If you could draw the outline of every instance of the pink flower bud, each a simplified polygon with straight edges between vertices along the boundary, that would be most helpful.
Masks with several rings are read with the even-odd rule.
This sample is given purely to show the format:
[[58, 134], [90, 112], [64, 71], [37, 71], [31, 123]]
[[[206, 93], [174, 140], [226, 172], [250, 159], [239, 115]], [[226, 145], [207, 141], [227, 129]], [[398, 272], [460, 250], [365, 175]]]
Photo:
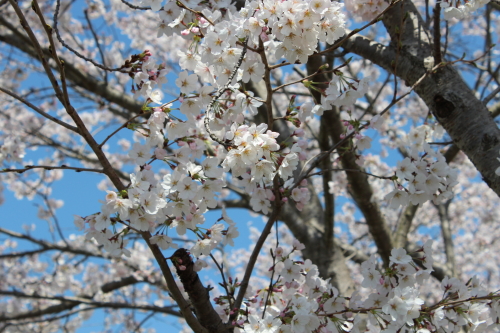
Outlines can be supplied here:
[[265, 42], [269, 41], [269, 37], [263, 30], [261, 34], [260, 33], [260, 38], [261, 38], [263, 42]]
[[199, 28], [197, 27], [193, 27], [191, 30], [192, 33], [197, 34], [199, 32]]
[[304, 179], [300, 182], [300, 186], [307, 186], [308, 184], [307, 180], [305, 179]]
[[190, 34], [190, 30], [188, 29], [183, 30], [181, 31], [181, 35], [186, 36]]
[[181, 265], [177, 267], [180, 269], [178, 270], [185, 271], [186, 270], [186, 266], [182, 265]]
[[[162, 160], [167, 156], [167, 151], [165, 149], [157, 148], [156, 148], [154, 152], [157, 159]], [[148, 165], [146, 166], [150, 167], [152, 166]]]
[[300, 137], [303, 137], [305, 133], [303, 129], [299, 128], [295, 130], [293, 135]]
[[340, 139], [344, 139], [346, 136], [344, 133], [340, 135]]
[[283, 197], [282, 200], [282, 202], [288, 202], [288, 198], [287, 197]]

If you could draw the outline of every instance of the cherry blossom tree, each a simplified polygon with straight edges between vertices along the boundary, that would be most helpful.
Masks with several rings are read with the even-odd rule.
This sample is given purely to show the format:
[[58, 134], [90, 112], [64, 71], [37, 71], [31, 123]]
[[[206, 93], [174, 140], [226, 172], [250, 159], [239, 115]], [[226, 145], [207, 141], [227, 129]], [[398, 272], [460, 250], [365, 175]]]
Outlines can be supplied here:
[[[457, 1], [302, 0], [202, 1], [144, 0], [140, 2], [88, 0], [84, 2], [0, 0], [1, 120], [0, 134], [1, 192], [39, 202], [38, 219], [50, 223], [52, 234], [47, 238], [28, 226], [20, 233], [14, 220], [2, 222], [0, 250], [0, 332], [77, 332], [101, 310], [105, 329], [147, 333], [168, 328], [147, 325], [153, 318], [176, 318], [187, 331], [200, 332], [500, 332], [498, 232], [500, 181], [500, 134], [495, 119], [499, 115], [497, 29], [499, 4], [483, 0]], [[52, 195], [54, 184], [75, 171], [83, 184], [92, 172], [103, 176], [97, 185], [103, 196], [93, 197], [78, 193], [78, 185], [63, 199]], [[59, 220], [57, 210], [73, 195], [87, 211], [74, 212], [74, 221]], [[242, 208], [261, 218], [264, 223], [243, 233]], [[62, 228], [72, 225], [75, 233], [68, 237]], [[251, 239], [251, 247], [240, 246], [242, 237]]]

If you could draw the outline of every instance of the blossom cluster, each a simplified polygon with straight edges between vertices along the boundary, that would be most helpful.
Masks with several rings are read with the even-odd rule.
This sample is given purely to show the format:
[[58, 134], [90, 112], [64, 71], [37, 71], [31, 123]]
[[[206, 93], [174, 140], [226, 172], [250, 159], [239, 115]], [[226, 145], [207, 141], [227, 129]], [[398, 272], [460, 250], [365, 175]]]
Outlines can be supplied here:
[[364, 78], [360, 80], [355, 80], [349, 81], [345, 76], [345, 75], [339, 72], [335, 74], [329, 84], [329, 85], [325, 92], [326, 96], [323, 98], [322, 105], [323, 109], [329, 109], [333, 106], [351, 105], [368, 91], [368, 78]]
[[[76, 215], [75, 223], [81, 230], [85, 228], [85, 223], [88, 223], [87, 238], [93, 238], [113, 255], [118, 256], [123, 254], [129, 256], [130, 252], [125, 248], [128, 242], [121, 237], [131, 229], [138, 232], [147, 231], [155, 233], [156, 229], [160, 229], [150, 241], [157, 244], [164, 250], [177, 247], [170, 237], [161, 230], [169, 227], [175, 229], [178, 235], [185, 235], [187, 230], [192, 230], [200, 239], [191, 249], [191, 253], [197, 257], [201, 255], [207, 255], [220, 243], [233, 245], [232, 239], [238, 236], [238, 232], [234, 222], [224, 214], [223, 218], [229, 225], [226, 229], [222, 223], [216, 223], [204, 233], [199, 226], [205, 222], [204, 215], [209, 208], [217, 207], [217, 202], [214, 197], [216, 193], [221, 191], [224, 184], [223, 180], [210, 176], [219, 176], [221, 172], [216, 158], [207, 158], [201, 166], [189, 162], [176, 168], [173, 173], [165, 175], [162, 182], [156, 180], [150, 166], [145, 166], [143, 170], [130, 175], [131, 183], [126, 193], [117, 193], [109, 190], [100, 213], [83, 218]], [[108, 228], [120, 221], [126, 228], [117, 234], [113, 234]], [[116, 213], [116, 217], [111, 216]]]
[[439, 151], [435, 151], [425, 140], [429, 135], [430, 130], [428, 126], [424, 125], [412, 129], [408, 135], [408, 139], [412, 148], [409, 153], [409, 156], [398, 162], [396, 171], [397, 183], [396, 189], [389, 193], [385, 198], [390, 203], [390, 207], [397, 209], [400, 205], [404, 206], [411, 202], [414, 205], [422, 204], [430, 200], [437, 204], [448, 200], [453, 197], [452, 189], [457, 183], [457, 171], [449, 166], [444, 157]]
[[[220, 17], [221, 13], [217, 11], [213, 13], [206, 9], [202, 11], [204, 17], [198, 19], [181, 33], [187, 38], [191, 36], [201, 38], [200, 32], [205, 29], [199, 55], [202, 63], [196, 67], [201, 68], [214, 65], [226, 67], [233, 65], [239, 51], [234, 49], [238, 38], [249, 38], [249, 44], [255, 47], [259, 47], [259, 39], [264, 43], [272, 59], [278, 60], [283, 57], [292, 63], [296, 61], [303, 63], [317, 50], [318, 41], [332, 44], [345, 33], [345, 18], [341, 10], [344, 4], [322, 0], [300, 1], [284, 1], [280, 2], [267, 0], [260, 2], [254, 1], [248, 2], [231, 21], [222, 21], [213, 25], [209, 25], [207, 17], [214, 21]], [[159, 28], [162, 34], [170, 35], [178, 29], [182, 29], [181, 21], [189, 23], [189, 13], [184, 9], [175, 8], [174, 2], [168, 2], [160, 13], [161, 22]], [[252, 74], [258, 77], [263, 74], [263, 65], [258, 62], [248, 61], [241, 69], [241, 74], [247, 76], [242, 80], [246, 83]], [[223, 71], [218, 70], [216, 76], [220, 75]], [[163, 16], [168, 16], [168, 21]], [[196, 55], [191, 56], [195, 59]]]
[[[443, 16], [445, 20], [450, 20], [454, 18], [460, 20], [469, 16], [476, 11], [490, 2], [490, 0], [473, 0], [469, 1], [467, 0], [463, 1], [459, 0], [443, 0], [437, 2], [443, 10]], [[387, 1], [377, 0], [345, 0], [346, 8], [352, 15], [356, 21], [369, 21], [374, 19], [384, 10], [390, 5]]]
[[460, 20], [465, 18], [469, 16], [480, 8], [484, 6], [490, 2], [490, 0], [477, 0], [465, 1], [461, 2], [460, 0], [444, 0], [442, 1], [438, 1], [440, 7], [444, 9], [443, 14], [445, 20], [450, 20], [453, 18]]
[[[443, 329], [448, 332], [455, 331], [464, 325], [468, 326], [471, 332], [498, 331], [499, 325], [496, 320], [500, 306], [498, 295], [487, 294], [481, 287], [477, 278], [473, 278], [466, 285], [455, 278], [445, 278], [442, 283], [443, 299], [435, 305], [425, 305], [419, 290], [427, 281], [432, 271], [432, 241], [429, 240], [410, 256], [404, 249], [392, 249], [389, 266], [382, 270], [374, 254], [361, 265], [363, 279], [362, 286], [369, 292], [361, 294], [357, 291], [349, 297], [342, 296], [328, 281], [319, 277], [318, 268], [310, 260], [300, 261], [293, 259], [293, 251], [305, 249], [303, 245], [294, 240], [292, 252], [285, 254], [282, 247], [277, 247], [273, 257], [277, 262], [269, 270], [275, 272], [277, 278], [270, 287], [259, 290], [248, 297], [233, 324], [237, 326], [236, 332], [256, 333], [261, 332], [299, 333], [314, 332], [398, 332], [407, 329], [421, 333], [427, 333]], [[217, 310], [223, 320], [227, 321], [232, 312], [226, 297], [216, 297]], [[234, 282], [231, 288], [238, 288], [238, 284]]]
[[159, 88], [154, 89], [157, 85], [161, 85], [167, 82], [166, 75], [169, 71], [162, 65], [158, 66], [151, 56], [150, 52], [146, 50], [141, 56], [139, 65], [135, 66], [133, 76], [134, 85], [132, 89], [135, 98], [142, 96], [150, 99], [155, 103], [160, 104], [163, 97], [163, 93]]
[[373, 19], [389, 6], [388, 2], [381, 0], [345, 0], [346, 8], [353, 16], [357, 21], [369, 21]]
[[18, 137], [6, 137], [3, 143], [0, 147], [0, 163], [7, 162], [21, 162], [25, 154], [25, 150], [26, 144]]
[[[291, 148], [287, 150], [282, 150], [275, 138], [280, 134], [267, 130], [267, 124], [251, 125], [252, 126], [242, 125], [237, 127], [233, 124], [232, 131], [227, 132], [225, 138], [232, 141], [236, 147], [228, 152], [222, 164], [225, 171], [232, 171], [233, 177], [241, 177], [246, 192], [252, 194], [252, 198], [250, 203], [255, 211], [261, 211], [265, 214], [267, 214], [271, 205], [271, 201], [274, 201], [275, 195], [270, 188], [272, 187], [273, 180], [277, 174], [281, 179], [287, 183], [286, 187], [294, 181], [292, 177], [301, 157], [302, 146], [303, 148], [306, 141], [300, 141], [294, 142]], [[309, 198], [307, 188], [301, 188], [291, 194], [300, 209]]]

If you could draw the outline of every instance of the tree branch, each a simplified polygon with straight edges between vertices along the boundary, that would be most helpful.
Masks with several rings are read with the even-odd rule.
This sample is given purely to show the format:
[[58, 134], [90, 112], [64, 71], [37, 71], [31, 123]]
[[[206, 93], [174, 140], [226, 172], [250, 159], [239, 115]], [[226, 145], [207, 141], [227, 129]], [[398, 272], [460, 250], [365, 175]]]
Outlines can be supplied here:
[[[457, 71], [452, 66], [446, 66], [436, 70], [423, 80], [415, 90], [429, 108], [457, 145], [469, 158], [481, 174], [484, 181], [500, 196], [500, 179], [494, 172], [500, 165], [497, 159], [500, 146], [500, 130], [481, 101], [478, 100]], [[427, 61], [432, 55], [432, 50], [428, 36], [420, 16], [411, 1], [405, 0], [403, 13], [408, 12], [408, 17], [402, 35], [403, 48], [396, 66], [398, 76], [404, 79], [407, 85], [411, 85], [428, 71]], [[372, 41], [365, 37], [357, 35], [344, 43], [343, 47], [350, 52], [356, 53], [389, 71], [394, 72], [391, 63], [395, 58], [395, 49]], [[398, 10], [392, 10], [385, 16], [384, 21], [391, 36], [395, 41], [396, 29], [390, 22], [399, 22], [398, 16], [403, 14]]]
[[[77, 69], [73, 64], [62, 57], [60, 58], [65, 64], [66, 79], [90, 92], [122, 107], [131, 113], [136, 114], [141, 110], [142, 104], [138, 102], [128, 95], [121, 91], [114, 89], [102, 81], [97, 80], [90, 75]], [[31, 45], [30, 40], [25, 35], [21, 33], [12, 25], [4, 17], [0, 16], [0, 25], [5, 26], [12, 34], [5, 33], [0, 35], [0, 41], [4, 42], [20, 50], [32, 58], [38, 59], [36, 50]], [[42, 48], [43, 55], [50, 58], [51, 54], [47, 48]]]
[[405, 248], [408, 240], [408, 234], [410, 230], [413, 219], [420, 205], [414, 205], [410, 203], [404, 209], [398, 219], [397, 224], [394, 240], [394, 248]]
[[4, 88], [0, 87], [0, 91], [1, 91], [10, 96], [16, 99], [26, 105], [33, 110], [44, 117], [56, 123], [61, 126], [70, 130], [78, 134], [80, 134], [78, 128], [68, 124], [48, 114], [37, 107], [25, 99], [11, 91]]
[[[244, 276], [240, 284], [240, 287], [234, 306], [235, 309], [240, 309], [244, 296], [248, 287], [249, 281], [255, 264], [262, 248], [271, 230], [273, 225], [277, 220], [280, 214], [282, 205], [279, 201], [278, 196], [275, 201], [274, 209], [270, 215], [262, 232], [257, 241], [250, 257], [246, 266]], [[236, 314], [230, 318], [233, 320]]]
[[213, 307], [210, 301], [209, 293], [211, 289], [203, 286], [196, 271], [194, 269], [194, 264], [191, 256], [184, 247], [175, 251], [171, 259], [176, 269], [178, 275], [190, 300], [200, 324], [210, 332], [225, 332], [230, 333], [232, 330], [227, 329], [218, 314]]
[[21, 169], [8, 169], [10, 168], [2, 169], [1, 168], [0, 173], [4, 173], [13, 172], [21, 174], [27, 171], [35, 169], [54, 170], [58, 169], [63, 170], [73, 170], [77, 172], [81, 172], [85, 171], [88, 172], [103, 173], [105, 172], [101, 169], [93, 169], [85, 168], [73, 167], [69, 167], [64, 165], [60, 166], [48, 166], [38, 165], [36, 166], [28, 165]]
[[451, 226], [448, 209], [451, 202], [451, 199], [445, 203], [439, 205], [435, 205], [438, 211], [439, 217], [441, 224], [441, 232], [443, 239], [446, 257], [447, 259], [447, 265], [452, 277], [456, 277], [458, 276], [455, 262], [455, 258]]
[[[60, 308], [64, 307], [64, 303], [70, 303], [70, 307], [66, 306], [65, 311], [78, 305], [83, 304], [102, 308], [125, 309], [135, 309], [139, 310], [152, 311], [179, 316], [180, 316], [180, 313], [170, 309], [173, 307], [162, 307], [147, 305], [142, 305], [117, 302], [104, 302], [94, 301], [90, 299], [81, 297], [61, 296], [44, 296], [36, 294], [27, 294], [17, 291], [0, 290], [0, 295], [21, 298], [52, 300], [63, 302], [59, 305]], [[36, 316], [40, 316], [45, 314], [49, 314], [48, 308], [45, 309], [29, 311], [21, 315], [8, 316], [0, 316], [0, 321], [11, 320], [16, 320], [28, 318], [32, 318]], [[56, 313], [54, 312], [58, 305], [51, 307], [50, 313]], [[57, 312], [64, 311], [62, 310]]]

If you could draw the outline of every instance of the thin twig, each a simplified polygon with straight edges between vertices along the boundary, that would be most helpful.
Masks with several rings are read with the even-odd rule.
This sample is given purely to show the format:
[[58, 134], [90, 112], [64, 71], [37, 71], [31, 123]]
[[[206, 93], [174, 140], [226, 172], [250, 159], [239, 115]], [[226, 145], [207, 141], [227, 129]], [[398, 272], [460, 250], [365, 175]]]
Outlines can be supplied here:
[[283, 88], [287, 86], [296, 84], [308, 79], [318, 74], [319, 74], [320, 70], [319, 68], [315, 73], [312, 74], [295, 81], [288, 83], [283, 84], [277, 87], [272, 89], [272, 93], [274, 93]]
[[32, 165], [27, 165], [23, 168], [19, 169], [9, 169], [11, 168], [0, 169], [0, 173], [6, 173], [13, 172], [21, 174], [27, 171], [35, 169], [54, 170], [58, 169], [63, 170], [73, 170], [77, 172], [86, 172], [105, 173], [103, 169], [94, 169], [86, 168], [74, 167], [70, 167], [65, 165], [59, 166], [37, 165], [36, 166]]
[[203, 17], [209, 24], [213, 26], [215, 25], [209, 18], [205, 16], [202, 12], [194, 10], [190, 8], [180, 1], [178, 0], [177, 1], [176, 3], [178, 7], [183, 8], [189, 11], [198, 17]]
[[120, 1], [129, 7], [133, 9], [140, 10], [151, 10], [151, 7], [142, 7], [134, 5], [124, 0], [122, 0]]
[[320, 170], [321, 171], [314, 173], [310, 174], [305, 178], [308, 178], [315, 175], [321, 175], [325, 172], [330, 171], [338, 171], [353, 172], [362, 173], [366, 175], [381, 179], [391, 179], [394, 177], [392, 176], [381, 176], [375, 175], [367, 172], [361, 171], [363, 170], [351, 169], [334, 168], [330, 169]]
[[428, 142], [429, 145], [447, 145], [454, 144], [454, 142], [452, 141], [448, 141], [446, 142]]
[[17, 258], [26, 256], [30, 256], [42, 253], [51, 250], [49, 249], [36, 249], [38, 250], [33, 250], [29, 251], [12, 253], [2, 254], [0, 254], [0, 260], [2, 259]]
[[0, 91], [4, 92], [5, 94], [9, 95], [14, 98], [26, 105], [33, 110], [44, 117], [76, 133], [80, 134], [80, 133], [77, 127], [73, 126], [62, 121], [48, 114], [37, 107], [22, 97], [7, 89], [0, 87]]
[[223, 264], [219, 265], [219, 264], [215, 258], [211, 253], [210, 256], [215, 264], [219, 270], [221, 274], [222, 280], [223, 280], [222, 285], [226, 292], [227, 298], [228, 296], [229, 308], [231, 309], [233, 308], [232, 303], [233, 298], [234, 300], [234, 296], [233, 294], [232, 296], [227, 287], [227, 283], [225, 277], [225, 275], [223, 269]]
[[95, 301], [91, 299], [83, 297], [63, 296], [45, 296], [37, 294], [28, 294], [18, 291], [4, 290], [0, 290], [0, 295], [22, 298], [54, 300], [65, 302], [84, 304], [101, 307], [112, 308], [120, 308], [131, 309], [146, 310], [164, 313], [169, 314], [174, 314], [178, 315], [178, 312], [170, 309], [172, 307], [163, 307], [148, 305], [138, 305], [131, 304], [127, 302], [107, 302]]
[[[106, 62], [103, 50], [102, 49], [100, 42], [99, 44], [99, 39], [93, 27], [90, 19], [88, 15], [88, 10], [86, 9], [85, 8], [84, 13], [85, 17], [92, 35], [94, 39], [99, 52], [101, 56], [103, 66], [106, 67]], [[104, 81], [107, 86], [108, 83], [108, 72], [104, 70]]]
[[[247, 264], [244, 275], [243, 279], [241, 282], [239, 291], [233, 308], [239, 310], [241, 306], [243, 299], [249, 284], [249, 280], [258, 257], [261, 250], [269, 234], [274, 223], [277, 219], [280, 213], [281, 209], [281, 204], [277, 198], [275, 201], [275, 206], [268, 220], [257, 241], [250, 257]], [[238, 314], [237, 310], [232, 317]]]
[[[37, 0], [33, 0], [32, 5], [36, 12], [45, 31], [49, 41], [51, 49], [52, 55], [54, 59], [59, 70], [61, 84], [62, 86], [62, 101], [60, 97], [62, 103], [67, 110], [70, 108], [70, 103], [66, 80], [66, 76], [64, 68], [64, 63], [59, 57], [57, 53], [56, 46], [53, 39], [52, 33], [53, 29], [46, 22]], [[56, 92], [57, 95], [57, 89]]]
[[140, 329], [143, 324], [148, 320], [155, 315], [155, 312], [152, 312], [144, 318], [136, 327], [133, 332], [139, 332]]
[[[15, 0], [9, 0], [9, 1], [20, 21], [21, 25], [28, 35], [29, 38], [47, 75], [55, 92], [57, 97], [62, 104], [67, 108], [67, 104], [62, 92], [59, 87], [59, 85], [45, 56], [40, 44], [37, 39], [33, 31], [27, 21], [25, 16], [23, 12], [20, 8]], [[41, 10], [37, 10], [38, 12]], [[36, 4], [36, 2], [33, 3]]]
[[[273, 268], [271, 274], [270, 281], [266, 298], [262, 315], [262, 319], [264, 319], [269, 300], [269, 298], [273, 290], [273, 281], [275, 272], [276, 258], [276, 251], [273, 255], [272, 250], [273, 249], [270, 249], [271, 255], [273, 259]], [[279, 244], [279, 237], [277, 219], [275, 223], [276, 245], [276, 249], [278, 248]], [[279, 275], [276, 281], [278, 281], [280, 277]]]
[[122, 129], [127, 127], [129, 123], [139, 117], [143, 116], [148, 113], [151, 113], [149, 112], [145, 112], [132, 117], [132, 118], [129, 119], [123, 124], [110, 134], [97, 146], [101, 147], [110, 139], [117, 133]]
[[[54, 29], [57, 38], [62, 45], [77, 56], [82, 59], [93, 64], [95, 66], [104, 70], [112, 72], [116, 71], [124, 73], [129, 73], [129, 71], [125, 70], [123, 66], [118, 68], [110, 68], [96, 62], [90, 58], [84, 56], [74, 49], [67, 44], [65, 42], [62, 38], [59, 31], [58, 26], [58, 18], [60, 6], [60, 0], [56, 0], [56, 6], [53, 19], [54, 23]], [[135, 8], [138, 9], [143, 9], [141, 8]], [[145, 9], [150, 9], [149, 7]], [[126, 3], [123, 0], [121, 1]]]
[[500, 91], [500, 86], [498, 87], [482, 100], [483, 104], [485, 105], [495, 97]]

